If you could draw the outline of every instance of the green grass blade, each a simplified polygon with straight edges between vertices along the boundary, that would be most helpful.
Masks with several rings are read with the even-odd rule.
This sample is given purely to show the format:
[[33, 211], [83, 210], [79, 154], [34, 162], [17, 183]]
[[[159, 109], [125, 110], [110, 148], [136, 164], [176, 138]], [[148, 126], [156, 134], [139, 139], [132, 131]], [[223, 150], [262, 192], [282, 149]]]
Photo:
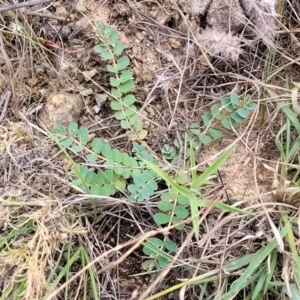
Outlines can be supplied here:
[[[216, 202], [215, 205], [215, 207], [223, 211], [227, 212], [236, 213], [240, 214], [247, 215], [255, 216], [255, 214], [251, 213], [251, 212], [228, 205], [221, 202]], [[200, 207], [204, 207], [208, 205], [210, 201], [211, 200], [197, 200], [197, 205]]]
[[191, 212], [193, 228], [195, 235], [195, 236], [198, 241], [199, 237], [199, 225], [198, 208], [198, 201], [195, 195], [193, 194], [189, 197]]
[[297, 250], [295, 243], [296, 238], [294, 236], [293, 230], [291, 225], [291, 221], [290, 220], [286, 214], [282, 214], [282, 219], [285, 225], [290, 227], [289, 228], [287, 235], [287, 238], [292, 254], [295, 266], [295, 274], [294, 279], [297, 285], [299, 290], [300, 290], [300, 257]]
[[205, 170], [191, 186], [192, 189], [196, 189], [203, 185], [208, 179], [209, 177], [210, 176], [216, 172], [219, 167], [223, 164], [232, 153], [235, 149], [235, 147], [231, 147], [219, 158], [209, 167]]
[[48, 299], [48, 297], [55, 289], [58, 285], [62, 279], [63, 277], [67, 277], [70, 271], [70, 269], [73, 263], [79, 258], [80, 258], [80, 254], [81, 248], [80, 248], [72, 255], [74, 256], [69, 257], [69, 258], [66, 265], [62, 268], [60, 272], [57, 276], [55, 280], [51, 283], [51, 287], [49, 292], [44, 298], [44, 299]]
[[[94, 272], [93, 267], [90, 267], [88, 270], [89, 274], [90, 282], [92, 288], [93, 294], [94, 295], [93, 299], [97, 300], [101, 300], [100, 299], [98, 291], [98, 287], [97, 282], [95, 278], [96, 278], [96, 274]], [[82, 252], [86, 262], [86, 264], [88, 264], [90, 263], [90, 259], [87, 252], [86, 253], [85, 249], [82, 249]]]
[[270, 268], [268, 272], [263, 293], [265, 295], [267, 291], [270, 287], [270, 283], [274, 274], [275, 266], [276, 268], [278, 252], [274, 251], [271, 255], [271, 259]]
[[265, 283], [267, 276], [266, 271], [263, 267], [262, 270], [260, 277], [258, 281], [255, 285], [253, 292], [251, 296], [251, 300], [255, 300], [260, 298], [257, 297], [261, 297], [258, 295], [261, 294], [263, 287]]
[[[249, 265], [240, 277], [235, 281], [231, 287], [230, 291], [225, 294], [222, 298], [222, 299], [227, 300], [229, 300], [236, 296], [238, 293], [244, 286], [249, 284], [249, 279], [256, 270], [259, 270], [259, 268], [267, 257], [275, 249], [278, 244], [276, 238], [273, 238], [273, 239], [266, 248], [262, 248], [260, 252], [259, 250], [257, 253], [258, 254]], [[281, 236], [282, 237], [286, 236], [288, 232], [290, 229], [290, 225], [286, 225], [280, 232]]]
[[190, 197], [191, 194], [187, 188], [181, 186], [175, 181], [166, 173], [162, 170], [156, 165], [150, 162], [143, 159], [144, 163], [150, 167], [151, 169], [171, 186], [177, 190], [181, 195], [188, 197]]
[[192, 145], [193, 139], [190, 143], [190, 161], [191, 173], [192, 181], [195, 182], [197, 178], [197, 172], [195, 168], [195, 158], [193, 149]]

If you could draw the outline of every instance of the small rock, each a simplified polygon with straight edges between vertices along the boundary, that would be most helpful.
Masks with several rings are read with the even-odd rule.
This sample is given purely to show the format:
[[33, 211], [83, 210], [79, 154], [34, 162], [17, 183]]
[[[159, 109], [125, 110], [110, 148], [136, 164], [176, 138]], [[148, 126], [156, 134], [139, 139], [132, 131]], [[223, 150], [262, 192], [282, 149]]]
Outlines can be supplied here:
[[67, 10], [62, 6], [60, 6], [56, 8], [56, 14], [57, 16], [66, 17], [68, 14]]
[[87, 8], [86, 7], [85, 1], [83, 0], [79, 0], [76, 6], [76, 8], [78, 11], [83, 13], [86, 12]]
[[93, 69], [89, 71], [84, 71], [82, 72], [84, 77], [85, 77], [86, 82], [87, 81], [91, 80], [92, 77], [96, 75], [97, 71], [96, 69]]
[[78, 122], [79, 117], [83, 109], [84, 105], [82, 98], [79, 94], [72, 94], [65, 92], [57, 92], [59, 93], [54, 93], [48, 96], [46, 104], [40, 115], [40, 120], [47, 128], [51, 129], [56, 125], [60, 124], [66, 127], [71, 122]]
[[38, 78], [34, 76], [35, 77], [30, 77], [32, 78], [28, 79], [27, 84], [31, 87], [33, 87], [39, 83], [39, 79]]
[[94, 93], [92, 88], [90, 88], [80, 91], [80, 95], [85, 96], [86, 96], [90, 95]]
[[105, 102], [108, 98], [108, 95], [103, 93], [101, 94], [95, 94], [95, 98], [97, 105], [101, 107], [102, 106], [103, 106]]
[[93, 109], [96, 114], [98, 114], [100, 112], [101, 108], [97, 105], [93, 106]]
[[141, 41], [144, 39], [145, 34], [142, 32], [137, 32], [136, 35], [137, 39]]
[[168, 38], [169, 42], [173, 49], [176, 49], [181, 47], [181, 45], [180, 41], [174, 38], [169, 38], [169, 40]]

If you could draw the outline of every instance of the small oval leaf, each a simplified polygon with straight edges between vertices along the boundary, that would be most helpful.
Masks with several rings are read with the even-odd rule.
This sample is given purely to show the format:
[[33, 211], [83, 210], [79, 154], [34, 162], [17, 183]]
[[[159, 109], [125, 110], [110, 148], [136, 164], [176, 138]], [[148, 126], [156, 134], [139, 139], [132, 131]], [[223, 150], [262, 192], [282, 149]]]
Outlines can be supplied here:
[[171, 218], [169, 215], [162, 213], [158, 213], [154, 215], [154, 222], [155, 220], [156, 224], [161, 225], [168, 224], [170, 222]]

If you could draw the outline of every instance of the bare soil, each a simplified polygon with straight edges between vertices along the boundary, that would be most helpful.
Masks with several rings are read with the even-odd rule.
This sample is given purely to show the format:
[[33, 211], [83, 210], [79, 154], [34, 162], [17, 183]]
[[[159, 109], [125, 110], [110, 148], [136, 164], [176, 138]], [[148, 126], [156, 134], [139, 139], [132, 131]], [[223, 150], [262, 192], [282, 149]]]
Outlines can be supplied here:
[[[119, 149], [128, 150], [131, 142], [113, 118], [106, 92], [110, 90], [106, 64], [92, 49], [98, 42], [93, 31], [96, 23], [110, 24], [117, 29], [131, 62], [136, 84], [134, 92], [149, 133], [144, 142], [161, 158], [160, 148], [167, 143], [172, 144], [177, 135], [186, 131], [192, 123], [202, 124], [201, 116], [208, 111], [210, 106], [232, 92], [251, 94], [258, 105], [267, 107], [267, 114], [262, 116], [259, 110], [253, 113], [245, 124], [237, 127], [235, 132], [225, 132], [225, 137], [200, 150], [197, 154], [197, 162], [200, 168], [208, 166], [222, 149], [236, 141], [236, 150], [220, 171], [219, 177], [215, 178], [216, 190], [207, 190], [207, 196], [211, 198], [225, 185], [229, 185], [222, 199], [229, 204], [239, 203], [244, 207], [258, 208], [261, 203], [271, 204], [275, 201], [272, 188], [275, 168], [280, 155], [274, 144], [274, 137], [281, 125], [281, 117], [276, 107], [263, 89], [267, 85], [276, 87], [282, 84], [282, 78], [287, 78], [291, 81], [300, 82], [299, 63], [291, 61], [299, 54], [299, 30], [292, 35], [284, 31], [278, 20], [275, 42], [278, 50], [274, 54], [274, 68], [278, 73], [268, 74], [265, 63], [273, 43], [263, 42], [259, 33], [253, 31], [253, 24], [245, 29], [245, 23], [251, 19], [251, 9], [247, 5], [248, 1], [234, 1], [233, 13], [227, 8], [220, 14], [224, 1], [202, 1], [202, 8], [199, 1], [113, 1], [80, 0], [76, 1], [57, 1], [47, 7], [41, 4], [29, 8], [17, 16], [32, 37], [23, 45], [22, 36], [9, 11], [0, 16], [5, 28], [0, 37], [0, 197], [11, 203], [35, 202], [24, 209], [24, 215], [33, 215], [32, 209], [45, 208], [44, 219], [49, 235], [49, 242], [58, 248], [64, 240], [67, 226], [57, 214], [62, 210], [68, 216], [80, 211], [81, 217], [77, 229], [84, 228], [85, 234], [75, 233], [72, 238], [75, 244], [85, 243], [92, 258], [102, 253], [154, 228], [153, 215], [155, 205], [150, 201], [140, 204], [117, 201], [96, 201], [101, 216], [97, 221], [93, 218], [89, 202], [70, 183], [71, 164], [53, 143], [42, 127], [41, 122], [52, 128], [51, 112], [47, 118], [42, 118], [46, 103], [53, 93], [70, 93], [83, 100], [83, 104], [74, 120], [89, 128], [93, 135], [104, 138]], [[156, 271], [148, 273], [141, 267], [144, 257], [140, 248], [115, 268], [108, 269], [99, 276], [103, 299], [132, 299], [133, 295], [144, 292], [157, 277]], [[249, 235], [255, 235], [257, 225], [250, 221], [242, 232], [237, 221], [212, 213], [201, 228], [201, 234], [211, 242], [211, 252], [220, 253], [225, 232], [230, 230], [230, 240], [232, 244]], [[197, 37], [211, 29], [232, 34], [233, 42], [230, 54], [213, 53], [215, 48], [200, 47]], [[205, 249], [207, 245], [195, 243], [187, 247], [182, 258], [199, 261], [203, 270], [210, 270], [228, 260], [217, 253], [211, 260]], [[281, 23], [292, 30], [300, 10], [296, 0], [284, 4]], [[152, 292], [158, 291], [176, 284], [178, 278], [191, 278], [194, 272], [173, 270]], [[248, 242], [244, 240], [238, 247], [232, 247], [228, 256], [254, 250], [261, 244], [259, 237]], [[11, 227], [8, 208], [1, 204], [0, 222], [2, 233]], [[96, 271], [120, 258], [126, 252], [126, 248], [106, 258], [95, 266]], [[181, 243], [191, 228], [187, 227], [183, 232], [173, 231], [169, 233], [175, 242]], [[177, 291], [159, 299], [180, 299]], [[0, 275], [2, 279], [12, 271], [8, 268], [1, 268]], [[213, 229], [223, 217], [224, 227]], [[258, 225], [268, 232], [264, 219]], [[194, 299], [191, 289], [184, 299]], [[67, 108], [64, 102], [60, 101], [61, 108]], [[65, 117], [61, 117], [61, 123], [66, 122]], [[48, 18], [39, 13], [50, 14]], [[54, 106], [53, 115], [58, 116]], [[57, 219], [61, 220], [56, 224], [52, 221]], [[295, 12], [290, 13], [292, 5]]]

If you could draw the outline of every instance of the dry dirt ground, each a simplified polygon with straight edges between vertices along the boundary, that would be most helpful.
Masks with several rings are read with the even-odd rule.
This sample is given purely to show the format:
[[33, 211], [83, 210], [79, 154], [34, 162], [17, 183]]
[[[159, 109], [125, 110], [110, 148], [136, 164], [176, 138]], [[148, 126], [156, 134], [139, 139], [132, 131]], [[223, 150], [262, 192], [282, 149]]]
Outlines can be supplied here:
[[[4, 290], [9, 279], [27, 272], [34, 278], [25, 299], [33, 299], [48, 288], [40, 273], [34, 275], [35, 269], [42, 273], [54, 263], [59, 249], [66, 240], [71, 241], [76, 248], [84, 244], [92, 259], [128, 240], [155, 227], [152, 217], [155, 199], [138, 204], [128, 202], [124, 199], [107, 199], [96, 201], [99, 218], [95, 219], [87, 197], [81, 194], [71, 183], [71, 164], [43, 129], [42, 123], [50, 127], [56, 123], [68, 123], [70, 118], [89, 128], [93, 136], [101, 137], [119, 149], [129, 151], [132, 143], [114, 118], [106, 93], [110, 88], [106, 64], [92, 49], [98, 42], [94, 33], [96, 23], [110, 24], [118, 31], [131, 61], [130, 68], [134, 74], [136, 84], [134, 92], [149, 135], [143, 141], [159, 158], [161, 147], [186, 131], [193, 122], [202, 125], [201, 116], [223, 97], [233, 92], [243, 95], [250, 94], [260, 107], [246, 121], [233, 132], [225, 131], [225, 137], [198, 151], [197, 162], [200, 168], [207, 167], [224, 147], [236, 142], [236, 151], [220, 169], [219, 177], [215, 179], [215, 190], [204, 191], [209, 198], [229, 183], [223, 198], [228, 204], [238, 204], [258, 211], [262, 202], [268, 207], [276, 207], [273, 191], [274, 174], [280, 155], [274, 143], [274, 138], [282, 123], [282, 118], [276, 105], [264, 88], [272, 88], [279, 93], [286, 93], [282, 82], [300, 82], [299, 62], [294, 58], [299, 57], [300, 41], [300, 6], [297, 0], [283, 1], [278, 8], [277, 22], [264, 24], [255, 32], [259, 19], [252, 20], [254, 24], [244, 27], [253, 14], [246, 1], [233, 1], [234, 19], [231, 12], [223, 10], [221, 1], [190, 1], [171, 1], [65, 0], [36, 5], [19, 10], [0, 13], [1, 26], [0, 43], [0, 194], [1, 201], [0, 231], [4, 234], [23, 225], [20, 213], [36, 225], [36, 234], [25, 234], [7, 243], [13, 248], [21, 244], [25, 254], [41, 242], [44, 252], [33, 265], [24, 263], [25, 258], [19, 254], [10, 259], [0, 258], [0, 289]], [[263, 215], [258, 212], [258, 219], [247, 223], [241, 231], [239, 220], [231, 220], [214, 212], [210, 214], [201, 227], [202, 244], [194, 242], [187, 246], [181, 257], [192, 261], [203, 270], [211, 270], [228, 259], [256, 249], [262, 240], [258, 237], [235, 246], [236, 241], [250, 235], [254, 237], [258, 230], [266, 232], [270, 230]], [[129, 299], [139, 292], [144, 292], [157, 277], [157, 272], [145, 272], [141, 266], [144, 259], [142, 249], [138, 249], [114, 268], [107, 268], [98, 278], [101, 288], [101, 299]], [[160, 283], [153, 286], [153, 292], [172, 286], [181, 278], [190, 278], [194, 272], [173, 269]], [[231, 33], [230, 46], [220, 51], [207, 43], [206, 34], [213, 35], [217, 32]], [[95, 267], [95, 272], [118, 259], [126, 252], [126, 247], [102, 259]], [[180, 244], [185, 238], [189, 228], [182, 232], [171, 231], [172, 238]], [[70, 286], [70, 299], [75, 299], [80, 280], [76, 279]], [[223, 243], [227, 233], [232, 246], [230, 251], [223, 257]], [[174, 292], [162, 299], [179, 299], [179, 294]], [[195, 299], [191, 288], [186, 292], [185, 299]], [[72, 275], [82, 267], [79, 263], [71, 269]], [[50, 99], [54, 93], [64, 93], [61, 98]], [[214, 226], [223, 220], [224, 228]], [[7, 5], [12, 1], [0, 1], [1, 5]], [[82, 299], [82, 291], [78, 291], [77, 299]], [[277, 29], [273, 42], [272, 32]], [[44, 242], [37, 241], [42, 235]], [[41, 262], [46, 269], [40, 270]]]

